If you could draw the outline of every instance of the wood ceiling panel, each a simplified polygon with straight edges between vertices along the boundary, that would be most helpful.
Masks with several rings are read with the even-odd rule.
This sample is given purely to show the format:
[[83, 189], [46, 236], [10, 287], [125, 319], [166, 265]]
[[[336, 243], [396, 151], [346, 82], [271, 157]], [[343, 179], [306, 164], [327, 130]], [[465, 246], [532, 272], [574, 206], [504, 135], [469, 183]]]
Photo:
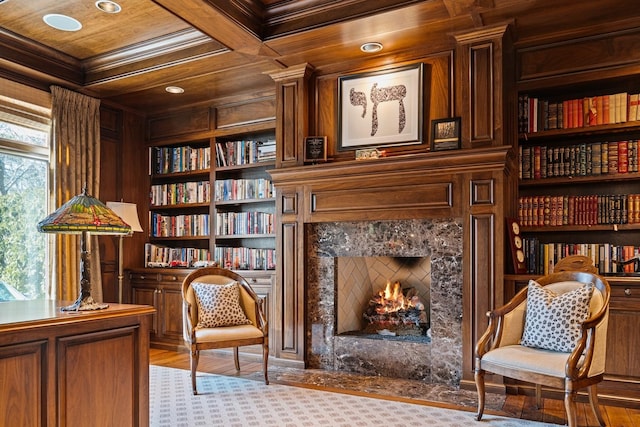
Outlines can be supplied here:
[[170, 94], [165, 91], [165, 84], [159, 85], [145, 85], [146, 89], [106, 98], [112, 102], [128, 106], [140, 111], [160, 111], [174, 109], [181, 106], [205, 103], [209, 103], [213, 100], [220, 102], [233, 102], [238, 101], [256, 96], [260, 97], [275, 94], [275, 83], [267, 73], [274, 70], [274, 64], [268, 61], [262, 61], [242, 65], [222, 71], [213, 71], [207, 74], [191, 72], [193, 77], [173, 81], [173, 83], [185, 89], [184, 94]]
[[[507, 22], [514, 22], [516, 41], [520, 47], [640, 26], [640, 8], [635, 0], [608, 0], [605, 7], [602, 2], [577, 0], [338, 0], [121, 0], [122, 12], [112, 15], [99, 11], [92, 0], [10, 0], [0, 4], [0, 75], [40, 88], [47, 88], [53, 83], [101, 97], [115, 104], [149, 113], [206, 102], [239, 99], [274, 92], [273, 83], [265, 72], [308, 63], [322, 76], [390, 66], [452, 49], [456, 45], [451, 35]], [[84, 26], [79, 32], [62, 32], [46, 26], [42, 20], [44, 13], [63, 13], [80, 20]], [[367, 41], [382, 42], [384, 50], [373, 55], [363, 55], [358, 46]], [[169, 98], [163, 89], [168, 85], [185, 86], [185, 94]]]
[[[118, 49], [170, 33], [177, 32], [191, 26], [149, 0], [129, 0], [122, 2], [123, 10], [116, 14], [108, 14], [97, 9], [94, 1], [76, 0], [40, 0], [12, 1], [0, 4], [0, 26], [12, 32], [34, 40], [81, 60], [112, 50]], [[63, 14], [74, 18], [82, 23], [83, 28], [75, 32], [60, 31], [49, 27], [42, 19], [44, 15], [52, 13]]]

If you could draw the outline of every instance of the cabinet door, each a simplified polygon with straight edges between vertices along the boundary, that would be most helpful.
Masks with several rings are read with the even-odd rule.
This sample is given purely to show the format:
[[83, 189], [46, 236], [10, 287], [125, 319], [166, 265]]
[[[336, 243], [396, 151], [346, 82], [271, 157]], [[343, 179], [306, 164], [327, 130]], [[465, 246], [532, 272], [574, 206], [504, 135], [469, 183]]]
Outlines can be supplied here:
[[158, 327], [158, 323], [157, 316], [158, 318], [159, 307], [157, 301], [157, 292], [156, 288], [142, 287], [136, 286], [134, 283], [132, 286], [132, 304], [148, 305], [153, 306], [157, 311], [157, 313], [153, 315], [153, 319], [151, 327], [151, 333], [156, 336], [159, 332]]
[[637, 333], [640, 329], [640, 310], [635, 310], [621, 309], [616, 307], [616, 301], [612, 301], [610, 311], [609, 319], [606, 370], [606, 374], [624, 377], [640, 377], [640, 354], [638, 350], [640, 347], [640, 334]]
[[0, 378], [2, 378], [2, 386], [0, 390], [0, 426], [40, 426], [47, 413], [47, 402], [42, 391], [47, 383], [46, 369], [42, 369], [46, 366], [46, 341], [22, 343], [0, 347]]
[[162, 310], [158, 313], [161, 318], [159, 335], [160, 335], [164, 338], [181, 341], [183, 328], [182, 319], [182, 297], [181, 290], [164, 287], [162, 290]]

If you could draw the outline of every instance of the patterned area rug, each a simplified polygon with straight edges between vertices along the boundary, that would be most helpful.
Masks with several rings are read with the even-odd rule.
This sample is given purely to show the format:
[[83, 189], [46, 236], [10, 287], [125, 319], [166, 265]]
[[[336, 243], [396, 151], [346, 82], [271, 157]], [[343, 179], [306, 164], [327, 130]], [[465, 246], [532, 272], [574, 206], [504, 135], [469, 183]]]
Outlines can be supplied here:
[[263, 426], [292, 427], [357, 427], [374, 426], [397, 427], [414, 426], [445, 427], [471, 427], [475, 425], [496, 427], [553, 426], [553, 425], [486, 414], [482, 422], [475, 424], [474, 413], [419, 404], [359, 396], [277, 384], [266, 385], [262, 382], [234, 377], [202, 373], [197, 374], [199, 396], [192, 395], [189, 371], [152, 365], [150, 369], [150, 426], [155, 427], [223, 426], [228, 427]]

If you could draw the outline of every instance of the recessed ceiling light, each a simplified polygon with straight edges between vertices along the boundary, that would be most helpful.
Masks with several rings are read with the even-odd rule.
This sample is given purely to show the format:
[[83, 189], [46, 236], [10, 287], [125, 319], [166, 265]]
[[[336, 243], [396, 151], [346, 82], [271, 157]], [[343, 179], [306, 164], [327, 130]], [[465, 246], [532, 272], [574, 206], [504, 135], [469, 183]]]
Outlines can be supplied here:
[[121, 11], [122, 10], [121, 6], [117, 3], [113, 1], [104, 0], [100, 0], [95, 2], [95, 4], [97, 8], [107, 13], [117, 13]]
[[43, 17], [44, 22], [48, 25], [56, 29], [64, 31], [77, 31], [82, 28], [82, 24], [77, 20], [71, 17], [65, 15], [57, 14], [48, 14]]
[[383, 45], [381, 43], [375, 42], [368, 42], [363, 44], [362, 44], [360, 48], [362, 52], [369, 53], [374, 53], [379, 51], [383, 49]]
[[170, 93], [179, 94], [184, 92], [184, 89], [180, 87], [176, 86], [169, 86], [165, 88], [166, 91]]

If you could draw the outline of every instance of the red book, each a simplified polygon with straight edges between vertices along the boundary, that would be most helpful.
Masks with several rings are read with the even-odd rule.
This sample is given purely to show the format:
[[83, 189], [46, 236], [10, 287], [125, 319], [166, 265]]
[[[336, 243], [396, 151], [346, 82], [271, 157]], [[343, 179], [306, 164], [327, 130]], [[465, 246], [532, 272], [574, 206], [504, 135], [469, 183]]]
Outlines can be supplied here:
[[627, 141], [618, 141], [618, 173], [628, 173], [629, 169], [628, 168], [628, 146]]
[[569, 196], [568, 198], [568, 202], [567, 225], [572, 225], [576, 224], [576, 196]]
[[599, 125], [603, 124], [603, 118], [604, 114], [600, 114], [603, 110], [603, 96], [597, 96], [596, 98], [595, 96], [596, 102], [596, 108], [598, 112], [596, 123]]
[[576, 115], [577, 121], [576, 127], [583, 127], [584, 125], [584, 104], [581, 99], [576, 99], [575, 102], [576, 107], [577, 111]]

